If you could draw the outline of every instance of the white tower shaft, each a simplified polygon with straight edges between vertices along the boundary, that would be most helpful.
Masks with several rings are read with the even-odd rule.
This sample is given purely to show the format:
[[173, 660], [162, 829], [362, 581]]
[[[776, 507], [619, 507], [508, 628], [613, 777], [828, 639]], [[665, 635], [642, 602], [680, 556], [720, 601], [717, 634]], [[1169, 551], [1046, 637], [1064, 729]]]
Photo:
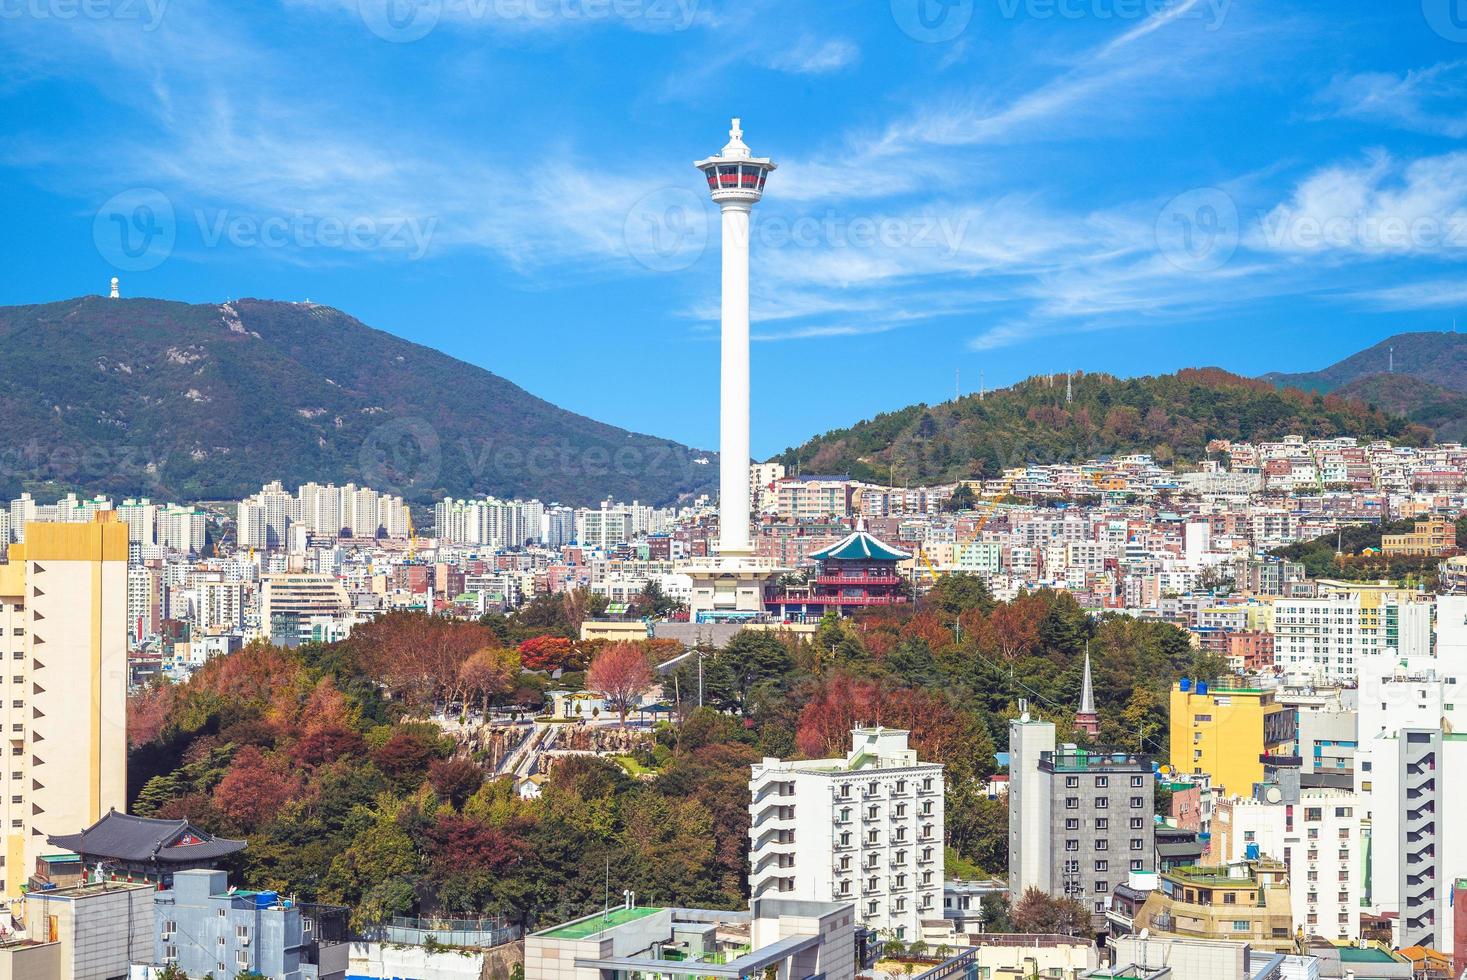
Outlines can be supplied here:
[[720, 435], [720, 556], [728, 559], [749, 556], [751, 511], [749, 465], [750, 457], [749, 238], [751, 203], [740, 201], [723, 201], [721, 208], [722, 242], [722, 297]]

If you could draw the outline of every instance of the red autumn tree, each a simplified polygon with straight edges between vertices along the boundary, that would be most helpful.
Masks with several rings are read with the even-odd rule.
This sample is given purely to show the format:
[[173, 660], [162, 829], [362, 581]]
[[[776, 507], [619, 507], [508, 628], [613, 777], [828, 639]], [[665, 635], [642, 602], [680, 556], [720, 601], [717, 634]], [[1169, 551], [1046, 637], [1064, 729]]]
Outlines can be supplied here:
[[128, 699], [126, 723], [129, 748], [135, 748], [157, 741], [164, 731], [177, 700], [176, 689], [172, 684], [163, 684], [142, 689]]
[[246, 831], [254, 831], [275, 819], [283, 808], [301, 789], [300, 779], [279, 762], [267, 756], [254, 746], [246, 746], [235, 754], [226, 773], [214, 791], [213, 802], [218, 811]]
[[654, 676], [643, 650], [634, 643], [613, 643], [602, 650], [591, 663], [587, 676], [587, 687], [602, 694], [609, 705], [619, 712], [621, 725], [625, 726], [627, 713], [643, 692], [652, 684]]
[[519, 652], [525, 669], [552, 672], [556, 670], [564, 670], [571, 669], [574, 652], [574, 646], [570, 640], [560, 637], [546, 635], [528, 639], [519, 645]]

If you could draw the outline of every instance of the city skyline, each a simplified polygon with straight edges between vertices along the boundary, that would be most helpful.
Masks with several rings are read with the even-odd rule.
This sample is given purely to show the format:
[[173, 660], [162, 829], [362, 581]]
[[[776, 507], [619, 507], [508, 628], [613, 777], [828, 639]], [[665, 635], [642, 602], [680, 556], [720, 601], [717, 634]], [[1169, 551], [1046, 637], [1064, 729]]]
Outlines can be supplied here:
[[[494, 371], [555, 403], [613, 424], [703, 447], [716, 445], [717, 271], [716, 213], [685, 166], [735, 114], [783, 164], [778, 194], [754, 221], [753, 454], [760, 459], [819, 432], [909, 404], [1069, 369], [1141, 375], [1212, 363], [1247, 374], [1316, 368], [1401, 330], [1450, 329], [1461, 292], [1450, 277], [1461, 252], [1460, 39], [1432, 2], [1386, 13], [1359, 2], [1330, 9], [1242, 3], [946, 5], [936, 20], [912, 20], [917, 2], [799, 9], [628, 1], [617, 5], [423, 4], [394, 19], [381, 4], [286, 3], [276, 21], [245, 20], [218, 5], [137, 4], [100, 16], [61, 17], [44, 3], [6, 21], [9, 205], [33, 231], [6, 244], [4, 303], [21, 304], [101, 292], [117, 274], [123, 295], [219, 302], [244, 295], [315, 300]], [[583, 380], [602, 368], [607, 337], [637, 357], [679, 364], [633, 398]], [[852, 392], [839, 378], [880, 362], [884, 386]], [[1333, 40], [1328, 52], [1304, 43], [1321, 32]], [[737, 76], [737, 95], [709, 83]], [[825, 370], [791, 370], [817, 357]]]

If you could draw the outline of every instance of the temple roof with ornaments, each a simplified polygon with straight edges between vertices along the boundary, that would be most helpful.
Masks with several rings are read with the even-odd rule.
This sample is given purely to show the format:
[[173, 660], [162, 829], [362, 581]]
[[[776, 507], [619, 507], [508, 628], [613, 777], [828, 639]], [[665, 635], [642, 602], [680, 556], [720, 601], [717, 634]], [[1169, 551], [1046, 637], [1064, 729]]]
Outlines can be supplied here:
[[834, 560], [879, 561], [900, 561], [912, 558], [910, 554], [890, 547], [872, 535], [863, 528], [859, 529], [833, 545], [813, 553], [809, 557], [817, 561]]

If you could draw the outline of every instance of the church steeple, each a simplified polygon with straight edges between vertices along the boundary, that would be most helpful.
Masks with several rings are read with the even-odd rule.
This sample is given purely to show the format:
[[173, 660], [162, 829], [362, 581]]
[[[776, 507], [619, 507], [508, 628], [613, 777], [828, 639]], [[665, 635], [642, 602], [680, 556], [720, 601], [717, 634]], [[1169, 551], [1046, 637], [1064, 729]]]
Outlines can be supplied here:
[[1075, 728], [1093, 737], [1099, 734], [1099, 723], [1095, 708], [1092, 683], [1092, 675], [1088, 641], [1086, 649], [1080, 705], [1075, 717]]

